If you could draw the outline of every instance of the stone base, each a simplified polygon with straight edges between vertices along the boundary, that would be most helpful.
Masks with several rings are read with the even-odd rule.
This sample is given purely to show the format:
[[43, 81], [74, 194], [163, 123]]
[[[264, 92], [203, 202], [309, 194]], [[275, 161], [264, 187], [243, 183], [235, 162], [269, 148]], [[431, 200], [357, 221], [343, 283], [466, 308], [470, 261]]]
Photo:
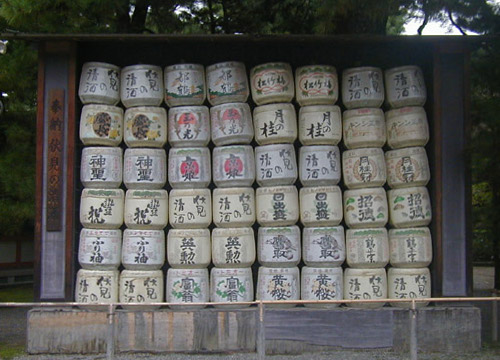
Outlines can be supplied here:
[[[399, 352], [407, 352], [409, 348], [409, 310], [386, 307], [377, 310], [343, 308], [328, 310], [304, 308], [265, 310], [265, 327], [266, 349], [267, 354], [287, 354], [340, 349], [363, 349], [384, 348]], [[240, 310], [203, 309], [189, 312], [185, 311], [159, 310], [149, 312], [117, 310], [115, 320], [115, 348], [117, 352], [255, 352], [257, 344], [258, 308], [248, 308]], [[106, 340], [108, 332], [107, 313], [74, 309], [33, 309], [28, 314], [28, 352], [32, 354], [55, 353], [106, 353]], [[417, 319], [419, 352], [468, 352], [479, 351], [481, 346], [481, 328], [480, 309], [473, 307], [429, 307], [419, 309]]]

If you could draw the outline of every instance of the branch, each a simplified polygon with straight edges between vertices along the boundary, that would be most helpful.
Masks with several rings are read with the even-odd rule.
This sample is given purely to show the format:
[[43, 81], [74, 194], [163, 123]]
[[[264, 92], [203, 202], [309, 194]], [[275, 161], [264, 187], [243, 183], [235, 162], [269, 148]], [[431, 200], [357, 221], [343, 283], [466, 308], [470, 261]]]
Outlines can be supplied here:
[[418, 35], [422, 35], [422, 33], [427, 24], [429, 19], [429, 15], [426, 13], [425, 13], [423, 22], [422, 23], [419, 27], [417, 31], [418, 33]]
[[447, 11], [448, 17], [453, 26], [457, 28], [462, 34], [463, 35], [467, 35], [467, 34], [454, 20], [450, 9], [447, 9]]

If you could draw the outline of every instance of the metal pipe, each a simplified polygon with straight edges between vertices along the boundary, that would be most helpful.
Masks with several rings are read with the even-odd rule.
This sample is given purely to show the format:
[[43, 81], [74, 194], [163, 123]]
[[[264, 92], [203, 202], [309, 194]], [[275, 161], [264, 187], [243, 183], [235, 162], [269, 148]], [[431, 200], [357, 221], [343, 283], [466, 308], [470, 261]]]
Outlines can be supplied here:
[[115, 329], [114, 322], [115, 324], [114, 319], [115, 314], [114, 309], [114, 305], [110, 303], [109, 307], [108, 318], [108, 322], [107, 341], [106, 339], [107, 346], [106, 357], [107, 355], [107, 360], [112, 360], [114, 359], [115, 351], [114, 344], [115, 346], [114, 335], [114, 327]]
[[266, 355], [265, 329], [264, 318], [264, 304], [261, 300], [258, 305], [259, 311], [258, 337], [257, 344], [258, 359], [260, 360], [264, 360]]
[[[493, 300], [492, 303], [492, 342], [496, 343], [497, 341], [498, 343], [498, 304], [497, 300]], [[498, 298], [494, 296], [498, 294], [496, 289], [492, 292], [493, 294], [495, 299], [497, 299]]]
[[417, 313], [416, 304], [415, 300], [412, 300], [411, 304], [411, 308], [409, 313], [410, 315], [410, 359], [413, 360], [417, 360], [418, 356], [417, 329]]

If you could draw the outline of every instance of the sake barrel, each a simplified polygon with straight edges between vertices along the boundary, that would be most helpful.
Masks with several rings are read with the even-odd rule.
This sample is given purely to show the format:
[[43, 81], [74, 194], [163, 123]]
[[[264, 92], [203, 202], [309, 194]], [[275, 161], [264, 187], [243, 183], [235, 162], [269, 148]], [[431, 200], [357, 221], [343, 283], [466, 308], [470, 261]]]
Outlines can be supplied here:
[[236, 144], [248, 144], [253, 140], [254, 134], [254, 130], [251, 111], [249, 105], [246, 103], [228, 103], [210, 107], [211, 128], [211, 134], [212, 142], [217, 146]]
[[342, 102], [347, 109], [362, 108], [368, 107], [377, 108], [383, 104], [384, 100], [384, 87], [382, 70], [375, 67], [357, 67], [344, 70], [342, 74]]
[[123, 158], [122, 149], [118, 147], [85, 147], [82, 151], [80, 173], [80, 179], [83, 186], [87, 188], [117, 188], [121, 185], [122, 179], [122, 168]]
[[360, 302], [348, 303], [347, 306], [355, 308], [379, 308], [383, 307], [385, 303], [363, 303], [363, 300], [377, 300], [387, 298], [387, 277], [385, 268], [367, 269], [346, 268], [344, 272], [344, 299], [349, 300], [357, 300]]
[[216, 308], [227, 309], [239, 309], [243, 306], [248, 308], [249, 304], [243, 305], [237, 304], [243, 302], [251, 302], [254, 298], [254, 293], [252, 269], [248, 267], [246, 268], [212, 268], [210, 275], [210, 302], [233, 303], [235, 305], [215, 305]]
[[161, 269], [165, 262], [165, 235], [163, 230], [141, 230], [125, 229], [123, 235], [122, 258], [122, 263], [125, 268], [129, 270], [157, 270]]
[[85, 228], [102, 229], [118, 229], [123, 225], [124, 203], [124, 192], [120, 189], [83, 189], [82, 191], [80, 205], [80, 222]]
[[308, 106], [304, 106], [299, 108], [298, 125], [298, 133], [299, 141], [304, 145], [337, 145], [340, 141], [342, 137], [342, 127], [341, 112], [339, 107], [335, 105], [312, 105]]
[[389, 230], [389, 238], [390, 260], [391, 265], [400, 268], [419, 268], [429, 266], [432, 260], [432, 240], [429, 228], [425, 227], [416, 227], [418, 228], [394, 229]]
[[256, 218], [258, 223], [262, 226], [285, 226], [295, 224], [299, 219], [299, 209], [298, 192], [296, 186], [275, 186], [271, 187], [261, 187], [256, 189]]
[[239, 228], [214, 228], [212, 231], [212, 261], [215, 266], [220, 268], [249, 267], [255, 262], [256, 254], [254, 233], [252, 227], [241, 227]]
[[163, 74], [161, 67], [148, 64], [138, 64], [124, 67], [121, 72], [121, 80], [120, 95], [123, 105], [127, 108], [141, 106], [159, 106], [162, 102], [164, 97]]
[[112, 64], [100, 62], [88, 62], [83, 64], [78, 93], [83, 104], [101, 104], [116, 105], [120, 99], [120, 68]]
[[419, 187], [413, 187], [389, 190], [387, 194], [389, 203], [390, 223], [394, 228], [401, 228], [423, 226], [428, 226], [432, 219], [432, 211], [429, 193], [426, 187], [421, 186]]
[[168, 114], [168, 130], [169, 144], [173, 147], [200, 147], [207, 146], [210, 140], [210, 119], [208, 107], [204, 106], [181, 106], [170, 108]]
[[308, 65], [297, 68], [295, 72], [295, 85], [296, 99], [300, 106], [323, 104], [335, 104], [338, 98], [339, 93], [338, 80], [336, 68], [330, 65]]
[[423, 107], [402, 107], [404, 108], [394, 109], [386, 112], [387, 142], [388, 146], [394, 149], [416, 146], [425, 146], [429, 140], [429, 127], [426, 113]]
[[361, 148], [345, 151], [342, 154], [342, 166], [344, 183], [348, 189], [352, 189], [374, 187], [379, 187], [384, 185], [386, 181], [386, 167], [384, 153], [381, 148]]
[[252, 186], [255, 180], [255, 158], [252, 146], [248, 145], [228, 145], [230, 146], [215, 147], [213, 150], [213, 180], [216, 186], [225, 188], [232, 187], [245, 187]]
[[300, 198], [300, 219], [303, 225], [307, 227], [312, 226], [334, 226], [339, 225], [343, 218], [342, 199], [342, 194], [341, 189], [335, 185], [333, 186], [306, 187], [300, 188], [299, 200]]
[[[423, 268], [390, 268], [388, 271], [388, 298], [393, 299], [423, 299], [431, 297], [431, 278], [429, 269], [425, 267]], [[411, 302], [389, 302], [390, 305], [396, 307], [411, 308]], [[417, 302], [414, 304], [418, 307], [428, 306], [429, 302]]]
[[169, 152], [168, 169], [169, 182], [173, 189], [190, 188], [207, 188], [211, 181], [210, 150], [205, 147], [199, 147], [197, 148], [171, 148]]
[[119, 146], [123, 137], [123, 111], [120, 107], [98, 104], [89, 104], [84, 106], [83, 106], [80, 119], [79, 134], [80, 139], [84, 145], [89, 146], [87, 145]]
[[337, 146], [317, 145], [315, 146], [302, 146], [299, 151], [299, 178], [303, 186], [336, 185], [338, 184], [341, 178], [341, 161], [339, 148]]
[[253, 114], [255, 140], [259, 145], [263, 145], [277, 143], [293, 143], [297, 138], [297, 118], [294, 106], [290, 103], [276, 103], [254, 107]]
[[367, 188], [352, 190], [346, 190], [343, 195], [344, 215], [344, 219], [348, 227], [357, 229], [361, 228], [384, 227], [388, 220], [389, 216], [387, 197], [385, 190], [381, 188]]
[[166, 162], [166, 154], [164, 149], [138, 148], [129, 148], [125, 150], [124, 163], [124, 171], [123, 182], [128, 189], [161, 189], [165, 184], [167, 179]]
[[275, 144], [255, 147], [256, 181], [261, 186], [284, 185], [289, 185], [294, 184], [298, 176], [296, 155], [294, 146], [291, 144]]
[[390, 188], [397, 188], [417, 186], [426, 186], [430, 179], [430, 172], [427, 154], [424, 147], [411, 147], [388, 151], [385, 154], [387, 174], [387, 182]]
[[387, 101], [391, 108], [399, 108], [407, 106], [423, 106], [426, 101], [426, 89], [422, 70], [417, 66], [410, 65], [408, 66], [404, 66], [392, 68], [385, 71], [385, 78]]
[[177, 269], [171, 268], [167, 270], [166, 291], [166, 299], [168, 303], [172, 303], [169, 306], [174, 310], [189, 311], [205, 307], [205, 305], [196, 305], [196, 303], [204, 303], [209, 301], [209, 278], [207, 269]]
[[378, 108], [362, 108], [358, 109], [347, 110], [343, 114], [343, 140], [346, 148], [351, 149], [377, 147], [382, 148], [386, 141], [386, 126], [384, 112]]
[[291, 65], [283, 62], [271, 62], [254, 66], [250, 72], [250, 79], [252, 98], [256, 105], [260, 105], [281, 102], [291, 102], [294, 96], [295, 87]]
[[120, 266], [121, 260], [122, 231], [118, 229], [89, 229], [83, 228], [80, 233], [79, 241], [78, 260], [79, 263], [82, 268], [90, 270], [112, 270], [116, 269]]
[[297, 225], [292, 226], [276, 227], [259, 227], [258, 234], [257, 256], [259, 262], [262, 266], [273, 267], [296, 267], [300, 261], [301, 257], [300, 230]]
[[206, 228], [212, 223], [212, 209], [211, 194], [209, 189], [174, 189], [170, 191], [169, 198], [169, 217], [171, 226], [176, 229], [197, 228]]
[[168, 225], [168, 194], [166, 190], [127, 190], [125, 200], [124, 221], [126, 226], [131, 229], [151, 229], [162, 230]]
[[[329, 267], [325, 268], [304, 266], [301, 272], [301, 299], [304, 300], [316, 301], [327, 300], [343, 300], [343, 272], [341, 267]], [[331, 303], [313, 303], [307, 304], [307, 302], [304, 306], [312, 308], [316, 308], [331, 309], [339, 306], [339, 304]]]
[[242, 102], [246, 102], [250, 91], [249, 88], [245, 64], [241, 62], [231, 61], [226, 62], [221, 62], [207, 66], [206, 71], [206, 81], [208, 89], [207, 98], [212, 106], [218, 105], [223, 103]]
[[184, 64], [177, 64], [166, 66], [164, 72], [165, 102], [170, 107], [186, 105], [202, 105], [206, 97], [205, 71], [203, 65], [197, 64], [186, 63]]
[[126, 109], [124, 117], [125, 127], [125, 132], [124, 141], [128, 147], [144, 147], [161, 148], [167, 143], [167, 114], [165, 109], [160, 107], [149, 107], [143, 106]]
[[122, 305], [123, 309], [127, 310], [144, 311], [149, 311], [160, 308], [160, 306], [145, 305], [152, 303], [160, 303], [164, 301], [164, 279], [163, 272], [160, 270], [147, 271], [141, 270], [123, 270], [120, 275], [119, 296], [120, 303], [135, 303], [146, 304], [144, 305]]
[[[93, 270], [81, 269], [77, 272], [75, 288], [75, 301], [80, 303], [89, 304], [103, 304], [116, 303], [118, 300], [119, 276], [119, 270]], [[86, 310], [105, 311], [109, 310], [107, 306], [83, 306], [81, 308]]]
[[[298, 267], [284, 268], [273, 268], [261, 266], [258, 271], [258, 276], [256, 296], [256, 300], [271, 301], [299, 300], [300, 296], [300, 277]], [[295, 307], [295, 304], [277, 303], [273, 304], [266, 304], [266, 308], [288, 308]]]
[[349, 267], [354, 268], [381, 268], [387, 266], [389, 259], [389, 246], [387, 230], [383, 227], [382, 228], [350, 229], [346, 231], [346, 260]]
[[221, 227], [247, 227], [252, 226], [255, 222], [256, 217], [255, 212], [255, 192], [253, 188], [249, 187], [241, 187], [237, 188], [217, 188], [213, 190], [213, 221], [216, 226]]
[[211, 261], [211, 252], [210, 231], [207, 229], [172, 229], [168, 232], [167, 243], [167, 257], [169, 265], [174, 268], [207, 268]]
[[304, 227], [302, 239], [302, 248], [303, 260], [306, 265], [312, 267], [336, 267], [341, 266], [344, 262], [346, 254], [344, 234], [344, 230], [343, 226], [338, 226], [334, 227]]

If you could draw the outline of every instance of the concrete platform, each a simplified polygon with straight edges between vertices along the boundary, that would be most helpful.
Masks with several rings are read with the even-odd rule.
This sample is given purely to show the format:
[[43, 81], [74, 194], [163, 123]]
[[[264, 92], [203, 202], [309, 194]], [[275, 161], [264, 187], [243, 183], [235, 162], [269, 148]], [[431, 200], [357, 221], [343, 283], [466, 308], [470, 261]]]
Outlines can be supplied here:
[[[264, 320], [265, 326], [266, 348], [268, 354], [297, 354], [308, 352], [341, 349], [390, 349], [397, 352], [407, 352], [409, 344], [409, 311], [387, 307], [375, 310], [341, 308], [332, 310], [320, 310], [304, 308], [266, 310]], [[208, 308], [190, 312], [169, 310], [143, 311], [117, 310], [115, 325], [115, 347], [117, 352], [255, 352], [257, 344], [258, 312], [256, 308], [226, 311]], [[27, 351], [32, 354], [102, 353], [106, 351], [107, 313], [74, 309], [33, 309], [28, 314]], [[481, 350], [481, 321], [479, 308], [472, 307], [429, 307], [418, 310], [418, 340], [419, 352], [471, 352]]]

